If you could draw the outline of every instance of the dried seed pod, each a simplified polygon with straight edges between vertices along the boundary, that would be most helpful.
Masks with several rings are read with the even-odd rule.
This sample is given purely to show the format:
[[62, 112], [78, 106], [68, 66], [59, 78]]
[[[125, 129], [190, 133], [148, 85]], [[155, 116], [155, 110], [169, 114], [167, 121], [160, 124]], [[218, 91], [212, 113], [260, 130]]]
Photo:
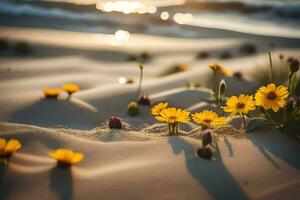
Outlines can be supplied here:
[[108, 125], [110, 129], [120, 129], [122, 128], [122, 124], [121, 119], [115, 116], [114, 116], [110, 118]]
[[211, 149], [208, 147], [204, 147], [197, 149], [197, 152], [198, 156], [199, 156], [205, 159], [210, 160], [212, 159], [212, 154], [213, 156]]

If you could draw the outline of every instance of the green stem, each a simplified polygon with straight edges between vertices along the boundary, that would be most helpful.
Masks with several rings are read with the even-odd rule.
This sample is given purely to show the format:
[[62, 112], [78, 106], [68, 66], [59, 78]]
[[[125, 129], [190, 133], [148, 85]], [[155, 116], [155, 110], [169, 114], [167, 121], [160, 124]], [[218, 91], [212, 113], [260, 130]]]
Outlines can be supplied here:
[[139, 69], [140, 67], [140, 76], [138, 89], [137, 94], [137, 99], [139, 99], [141, 95], [141, 91], [143, 76], [143, 66], [141, 63]]
[[217, 142], [218, 139], [216, 135], [213, 135], [213, 140], [217, 150], [220, 155], [221, 155], [220, 148], [219, 150], [218, 140]]
[[246, 123], [245, 116], [246, 115], [242, 114], [242, 122], [243, 124], [242, 129], [246, 130]]
[[270, 51], [268, 52], [270, 64], [269, 75], [270, 81], [272, 84], [273, 80], [273, 67], [271, 53]]

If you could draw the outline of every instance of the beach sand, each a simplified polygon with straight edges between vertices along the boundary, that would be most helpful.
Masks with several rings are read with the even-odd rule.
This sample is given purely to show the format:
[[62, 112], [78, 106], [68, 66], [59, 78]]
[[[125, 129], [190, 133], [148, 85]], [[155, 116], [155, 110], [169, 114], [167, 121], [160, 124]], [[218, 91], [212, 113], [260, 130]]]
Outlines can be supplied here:
[[[274, 78], [278, 83], [285, 84], [287, 80], [282, 78], [287, 72], [287, 62], [279, 60], [278, 55], [300, 57], [300, 47], [295, 49], [295, 43], [289, 45], [290, 39], [283, 45], [284, 38], [269, 38], [267, 43], [262, 43], [258, 36], [233, 38], [229, 37], [186, 39], [131, 34], [129, 41], [121, 45], [116, 44], [112, 35], [73, 32], [43, 29], [1, 27], [0, 37], [12, 41], [28, 41], [33, 52], [25, 56], [16, 55], [12, 49], [2, 52], [0, 59], [0, 106], [0, 136], [19, 139], [23, 145], [21, 151], [14, 154], [6, 170], [1, 164], [0, 173], [0, 199], [130, 199], [299, 199], [300, 173], [299, 142], [288, 135], [272, 129], [262, 129], [244, 134], [240, 137], [221, 135], [219, 142], [221, 154], [215, 153], [214, 160], [208, 161], [198, 157], [195, 150], [201, 146], [201, 139], [184, 136], [198, 125], [191, 123], [181, 126], [182, 136], [165, 137], [166, 127], [156, 122], [150, 112], [151, 106], [140, 106], [140, 115], [131, 118], [127, 113], [127, 105], [136, 98], [139, 73], [138, 62], [128, 61], [128, 57], [146, 52], [152, 57], [145, 65], [142, 91], [150, 97], [152, 105], [158, 102], [165, 101], [174, 106], [187, 109], [194, 113], [210, 106], [205, 103], [209, 98], [213, 73], [207, 66], [211, 63], [218, 63], [234, 72], [241, 72], [244, 78], [225, 78], [228, 85], [228, 96], [242, 93], [253, 94], [259, 86], [267, 82], [269, 61], [267, 51], [271, 49], [274, 67]], [[47, 156], [48, 152], [60, 147], [67, 147], [84, 153], [85, 157], [82, 162], [68, 170], [58, 168], [55, 161]], [[67, 83], [76, 83], [82, 88], [69, 99], [63, 94], [56, 100], [45, 99], [42, 92], [43, 88], [50, 87], [58, 88]], [[111, 130], [107, 128], [107, 120], [114, 115], [120, 116], [126, 126], [121, 130]], [[185, 64], [190, 66], [192, 70], [161, 76], [175, 64]], [[256, 53], [242, 52], [241, 47], [249, 43], [256, 47]], [[131, 78], [134, 84], [118, 84], [119, 77]], [[196, 59], [198, 52], [208, 52], [209, 58]], [[194, 89], [187, 88], [188, 82], [201, 86]], [[225, 51], [231, 55], [226, 59], [220, 57]], [[270, 42], [274, 45], [268, 46]]]

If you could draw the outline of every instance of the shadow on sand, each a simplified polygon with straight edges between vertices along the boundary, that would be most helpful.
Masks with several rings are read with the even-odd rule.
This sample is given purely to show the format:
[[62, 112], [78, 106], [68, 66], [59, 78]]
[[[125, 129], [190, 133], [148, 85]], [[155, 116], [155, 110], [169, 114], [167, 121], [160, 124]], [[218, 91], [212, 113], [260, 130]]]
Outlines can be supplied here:
[[3, 200], [7, 199], [12, 192], [13, 192], [14, 186], [8, 177], [8, 174], [7, 163], [0, 161], [0, 199]]
[[56, 166], [51, 170], [50, 175], [51, 188], [57, 195], [59, 200], [72, 200], [73, 196], [73, 184], [71, 168], [64, 168]]
[[59, 126], [63, 125], [70, 128], [83, 129], [87, 129], [94, 128], [98, 124], [101, 119], [99, 113], [88, 110], [79, 106], [72, 102], [65, 100], [40, 99], [40, 100], [22, 110], [19, 110], [10, 117], [9, 121], [19, 123], [36, 125], [46, 127], [52, 127]]
[[186, 141], [180, 137], [169, 137], [168, 141], [170, 144], [174, 153], [177, 154], [184, 153], [187, 168], [191, 175], [196, 178], [201, 185], [204, 186], [213, 198], [214, 199], [232, 199], [230, 200], [237, 199], [242, 200], [249, 199], [243, 191], [235, 181], [227, 170], [221, 158], [219, 157], [214, 161], [210, 161], [199, 158], [196, 154], [192, 146]]
[[265, 157], [268, 160], [277, 168], [280, 169], [276, 163], [272, 158], [270, 155], [270, 153], [281, 159], [290, 165], [294, 167], [299, 170], [300, 170], [300, 159], [299, 155], [300, 151], [300, 143], [295, 139], [283, 133], [279, 132], [272, 132], [268, 130], [264, 131], [264, 129], [260, 129], [259, 132], [257, 131], [246, 134], [247, 138], [251, 140], [251, 141], [260, 151]]

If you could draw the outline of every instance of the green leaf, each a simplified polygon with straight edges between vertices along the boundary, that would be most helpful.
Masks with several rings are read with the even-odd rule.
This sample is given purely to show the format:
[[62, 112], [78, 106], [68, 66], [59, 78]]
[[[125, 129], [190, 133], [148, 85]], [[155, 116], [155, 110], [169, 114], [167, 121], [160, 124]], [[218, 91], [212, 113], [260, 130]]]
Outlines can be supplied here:
[[246, 131], [247, 132], [252, 131], [256, 129], [268, 126], [272, 126], [276, 125], [276, 121], [275, 123], [273, 120], [262, 118], [254, 118], [250, 120], [247, 126]]

